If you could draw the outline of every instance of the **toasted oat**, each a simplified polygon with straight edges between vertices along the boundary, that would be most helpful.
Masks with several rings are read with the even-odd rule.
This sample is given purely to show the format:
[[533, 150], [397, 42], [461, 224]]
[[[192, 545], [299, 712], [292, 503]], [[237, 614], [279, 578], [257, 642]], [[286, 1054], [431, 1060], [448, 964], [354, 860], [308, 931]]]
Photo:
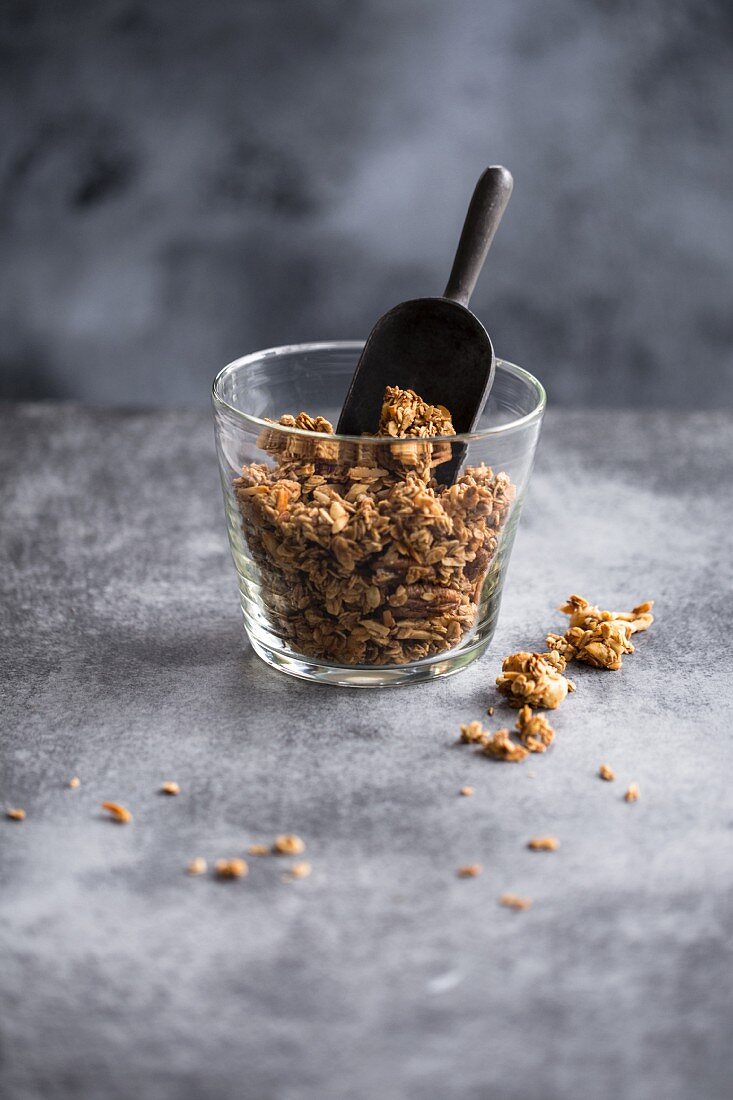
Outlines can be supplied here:
[[468, 797], [474, 795], [474, 788], [471, 786], [465, 786], [460, 789], [459, 793], [461, 796]]
[[248, 847], [248, 855], [258, 857], [269, 855], [271, 850], [270, 847], [264, 844], [253, 844]]
[[550, 746], [554, 740], [555, 731], [546, 718], [541, 714], [534, 715], [530, 707], [525, 705], [519, 711], [515, 727], [523, 744], [530, 752], [537, 753], [545, 752], [546, 748]]
[[537, 851], [555, 851], [559, 848], [560, 844], [559, 840], [551, 835], [529, 839], [527, 846], [530, 850]]
[[75, 776], [68, 781], [68, 787], [71, 789], [78, 789], [80, 785], [80, 781], [79, 777]]
[[614, 772], [611, 767], [604, 763], [600, 765], [598, 774], [601, 779], [609, 782], [614, 781], [616, 777]]
[[238, 858], [230, 858], [228, 859], [218, 859], [215, 863], [215, 872], [218, 877], [224, 879], [231, 879], [240, 878], [246, 876], [248, 872], [248, 865], [245, 860]]
[[26, 812], [23, 808], [8, 807], [5, 812], [7, 818], [16, 821], [23, 821], [26, 817]]
[[114, 821], [123, 824], [130, 823], [133, 819], [131, 812], [121, 805], [114, 802], [103, 802], [100, 807], [109, 813]]
[[471, 878], [476, 877], [482, 873], [482, 865], [477, 863], [472, 864], [460, 866], [457, 870], [458, 877], [463, 878]]
[[484, 745], [488, 742], [490, 735], [489, 731], [484, 729], [480, 721], [473, 721], [460, 726], [460, 733], [459, 742], [465, 744], [473, 744]]
[[174, 781], [165, 781], [160, 788], [160, 792], [172, 796], [180, 794], [180, 787], [178, 783]]
[[528, 910], [532, 904], [531, 899], [525, 898], [509, 893], [504, 893], [499, 900], [499, 904], [517, 911]]
[[301, 861], [294, 864], [289, 868], [286, 878], [287, 880], [307, 878], [312, 872], [312, 865], [306, 861]]
[[502, 672], [496, 681], [497, 688], [504, 695], [511, 706], [519, 708], [526, 706], [553, 709], [557, 708], [574, 686], [562, 673], [565, 666], [564, 660], [559, 653], [532, 653], [520, 651], [505, 658], [502, 664]]
[[494, 733], [484, 745], [482, 750], [485, 755], [504, 762], [521, 762], [528, 756], [529, 750], [523, 746], [512, 741], [508, 729], [500, 729]]
[[639, 798], [640, 792], [638, 784], [636, 782], [632, 782], [628, 787], [624, 795], [624, 800], [629, 803], [636, 802]]
[[559, 609], [570, 617], [570, 626], [564, 635], [552, 634], [547, 635], [547, 643], [550, 649], [563, 655], [567, 660], [574, 659], [596, 667], [617, 670], [621, 668], [623, 655], [635, 652], [630, 639], [633, 634], [647, 629], [653, 622], [651, 611], [654, 601], [648, 601], [634, 607], [631, 612], [618, 612], [603, 610], [575, 594]]
[[188, 864], [186, 868], [187, 875], [195, 876], [201, 875], [207, 872], [207, 861], [202, 857], [194, 857]]
[[304, 852], [306, 847], [304, 841], [296, 835], [292, 834], [283, 834], [276, 838], [273, 845], [273, 851], [278, 854], [293, 855], [298, 855]]

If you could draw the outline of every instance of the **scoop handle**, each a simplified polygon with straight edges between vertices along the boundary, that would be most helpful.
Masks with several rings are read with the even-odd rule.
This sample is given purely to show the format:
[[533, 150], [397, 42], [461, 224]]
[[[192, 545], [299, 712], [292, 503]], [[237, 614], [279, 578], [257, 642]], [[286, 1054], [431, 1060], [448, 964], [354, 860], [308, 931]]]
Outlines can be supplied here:
[[504, 166], [491, 166], [485, 170], [478, 181], [470, 202], [449, 279], [443, 296], [467, 307], [491, 244], [513, 189], [513, 176]]

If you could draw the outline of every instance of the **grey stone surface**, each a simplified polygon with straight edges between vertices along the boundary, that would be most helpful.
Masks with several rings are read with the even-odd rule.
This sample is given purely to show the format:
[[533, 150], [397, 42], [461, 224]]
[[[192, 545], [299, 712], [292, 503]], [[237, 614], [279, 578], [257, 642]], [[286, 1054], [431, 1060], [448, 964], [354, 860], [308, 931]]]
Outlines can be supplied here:
[[[722, 1100], [730, 1096], [733, 827], [730, 781], [731, 418], [721, 415], [550, 413], [513, 561], [498, 633], [487, 656], [454, 680], [378, 693], [328, 689], [287, 679], [253, 658], [244, 639], [226, 544], [208, 414], [96, 412], [69, 406], [24, 406], [0, 414], [2, 494], [0, 801], [27, 809], [23, 825], [0, 819], [0, 1090], [5, 1100], [484, 1100]], [[453, 745], [459, 722], [484, 715], [501, 654], [537, 643], [562, 618], [552, 609], [572, 590], [614, 605], [655, 597], [659, 619], [618, 674], [578, 669], [578, 690], [556, 714], [557, 745], [524, 766], [495, 765]], [[281, 860], [253, 860], [248, 879], [228, 884], [183, 875], [190, 857], [232, 855], [285, 829], [304, 836], [315, 872], [306, 882], [284, 884]], [[99, 813], [101, 799], [119, 799], [136, 814], [131, 827], [114, 826]], [[563, 845], [556, 855], [527, 852], [526, 839], [539, 833], [556, 833]], [[497, 906], [503, 890], [532, 896], [533, 909], [518, 915]], [[485, 864], [481, 878], [459, 882], [454, 868], [471, 860]], [[621, 792], [632, 779], [642, 787], [638, 804], [626, 805]], [[165, 778], [181, 783], [178, 799], [155, 793]], [[601, 760], [617, 769], [615, 785], [596, 779]], [[476, 787], [473, 799], [456, 796], [464, 782]], [[77, 773], [81, 789], [64, 786]]]
[[209, 378], [243, 351], [294, 342], [365, 337], [378, 316], [401, 299], [442, 292], [473, 182], [487, 163], [506, 163], [516, 175], [515, 192], [473, 301], [501, 353], [552, 381], [563, 404], [714, 409], [733, 397], [732, 330], [733, 30], [729, 0], [215, 0], [5, 0], [0, 7], [0, 229], [0, 397], [66, 397], [104, 403], [205, 403]]

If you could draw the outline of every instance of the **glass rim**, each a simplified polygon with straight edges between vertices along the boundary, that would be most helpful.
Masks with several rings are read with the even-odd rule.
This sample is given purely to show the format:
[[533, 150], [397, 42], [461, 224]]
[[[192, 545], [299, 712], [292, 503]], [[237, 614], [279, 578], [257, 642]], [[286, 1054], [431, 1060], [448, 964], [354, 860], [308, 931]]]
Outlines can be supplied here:
[[[246, 413], [232, 405], [223, 398], [220, 391], [224, 379], [239, 368], [251, 365], [263, 359], [276, 359], [290, 354], [331, 350], [356, 351], [364, 348], [365, 340], [349, 340], [345, 341], [326, 341], [278, 346], [250, 353], [232, 361], [221, 369], [215, 377], [212, 386], [212, 397], [215, 408], [225, 410], [259, 430], [266, 429], [280, 431], [289, 435], [323, 441], [324, 433], [287, 426]], [[533, 375], [521, 367], [497, 356], [495, 361], [497, 370], [501, 368], [528, 384], [535, 392], [537, 399], [535, 407], [523, 416], [493, 427], [447, 436], [430, 436], [431, 442], [473, 442], [509, 433], [528, 426], [540, 419], [546, 406], [546, 392], [541, 382]], [[400, 440], [393, 436], [374, 436], [335, 434], [325, 437], [332, 441], [357, 442], [361, 444], [394, 444]]]

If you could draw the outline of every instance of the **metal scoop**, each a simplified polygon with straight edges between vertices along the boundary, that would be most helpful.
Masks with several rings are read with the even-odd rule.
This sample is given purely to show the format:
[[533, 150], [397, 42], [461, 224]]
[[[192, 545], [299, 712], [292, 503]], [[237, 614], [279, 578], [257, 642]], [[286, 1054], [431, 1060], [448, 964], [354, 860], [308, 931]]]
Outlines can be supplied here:
[[[338, 422], [337, 433], [355, 435], [374, 431], [379, 421], [385, 386], [392, 385], [415, 390], [428, 403], [448, 407], [457, 433], [470, 432], [477, 424], [493, 381], [496, 360], [488, 332], [467, 306], [512, 190], [514, 178], [505, 167], [493, 166], [486, 169], [478, 181], [469, 206], [447, 287], [442, 297], [413, 299], [395, 306], [378, 320], [366, 343], [355, 372]], [[461, 459], [457, 456], [435, 472], [442, 483], [452, 482]]]

